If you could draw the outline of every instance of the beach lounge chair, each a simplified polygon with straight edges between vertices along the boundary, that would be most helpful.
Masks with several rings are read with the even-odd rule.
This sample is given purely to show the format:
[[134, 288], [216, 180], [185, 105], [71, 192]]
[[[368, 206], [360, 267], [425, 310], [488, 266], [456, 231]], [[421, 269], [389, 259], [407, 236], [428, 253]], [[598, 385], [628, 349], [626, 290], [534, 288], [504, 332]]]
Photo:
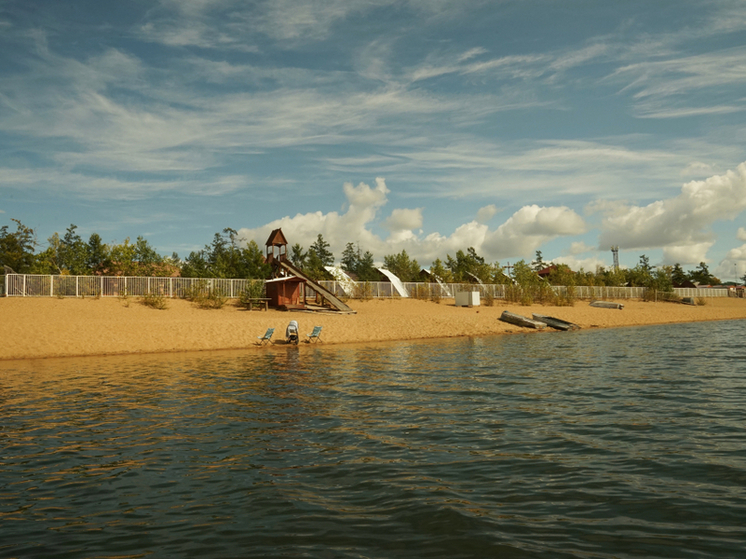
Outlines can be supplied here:
[[298, 325], [297, 321], [293, 320], [292, 319], [286, 329], [286, 343], [291, 344], [298, 344], [299, 338], [299, 332]]
[[263, 345], [266, 343], [272, 344], [275, 342], [272, 342], [271, 338], [274, 332], [275, 328], [268, 328], [266, 332], [263, 336], [259, 336], [258, 339], [260, 340], [257, 345]]
[[308, 343], [320, 341], [320, 336], [322, 328], [321, 326], [315, 326], [312, 333], [311, 334], [307, 334], [308, 339], [307, 341]]

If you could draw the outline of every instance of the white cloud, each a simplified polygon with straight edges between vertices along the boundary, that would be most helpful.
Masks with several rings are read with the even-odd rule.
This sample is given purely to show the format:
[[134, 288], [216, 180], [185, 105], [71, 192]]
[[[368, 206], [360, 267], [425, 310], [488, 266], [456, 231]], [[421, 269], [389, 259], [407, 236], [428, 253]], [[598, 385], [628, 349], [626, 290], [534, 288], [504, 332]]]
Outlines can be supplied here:
[[239, 230], [239, 237], [262, 244], [273, 229], [281, 228], [291, 245], [298, 243], [307, 248], [316, 240], [318, 234], [322, 234], [335, 254], [340, 254], [347, 242], [355, 242], [364, 250], [369, 250], [378, 258], [405, 250], [424, 265], [438, 258], [472, 247], [489, 261], [510, 257], [528, 257], [542, 244], [558, 237], [579, 234], [585, 232], [585, 222], [572, 210], [565, 207], [553, 207], [525, 206], [513, 214], [508, 220], [493, 231], [483, 224], [473, 221], [460, 225], [448, 236], [435, 232], [424, 236], [412, 230], [421, 228], [424, 220], [422, 209], [394, 209], [383, 224], [392, 233], [384, 240], [370, 230], [379, 211], [387, 202], [388, 189], [383, 178], [378, 178], [374, 189], [364, 183], [354, 186], [350, 183], [343, 185], [347, 203], [345, 212], [316, 212], [283, 217], [254, 229], [244, 228]]
[[726, 258], [728, 260], [733, 260], [746, 261], [746, 245], [742, 245], [741, 247], [737, 247], [732, 249], [727, 253]]
[[476, 221], [479, 223], [485, 223], [491, 219], [498, 211], [497, 207], [493, 204], [490, 204], [479, 209], [477, 213]]
[[675, 246], [671, 246], [663, 248], [663, 262], [668, 263], [693, 264], [697, 264], [706, 260], [706, 256], [709, 249], [713, 246], [714, 242], [703, 242], [701, 243], [695, 243], [687, 245]]
[[564, 207], [540, 207], [536, 205], [529, 205], [522, 208], [516, 212], [504, 223], [486, 237], [483, 248], [486, 252], [496, 258], [503, 258], [508, 256], [525, 255], [532, 253], [541, 245], [557, 237], [578, 235], [586, 232], [586, 225], [582, 218], [570, 208]]
[[414, 209], [394, 209], [389, 217], [384, 224], [385, 228], [393, 233], [408, 230], [418, 229], [422, 227], [423, 219], [422, 212], [422, 208], [418, 208]]
[[741, 279], [746, 273], [746, 243], [744, 245], [731, 249], [724, 258], [713, 271], [714, 275], [724, 282], [731, 281], [735, 281], [740, 284], [743, 283]]
[[746, 241], [746, 228], [740, 226], [737, 232], [737, 239], [742, 241]]
[[671, 264], [675, 262], [690, 264], [705, 260], [707, 249], [714, 243], [714, 236], [710, 230], [711, 225], [718, 220], [733, 219], [746, 209], [746, 163], [742, 163], [735, 171], [729, 171], [722, 175], [716, 175], [702, 181], [692, 181], [682, 186], [681, 194], [673, 198], [655, 201], [645, 206], [616, 207], [603, 218], [599, 246], [618, 245], [624, 249], [659, 247], [664, 249], [665, 262]]
[[578, 271], [582, 269], [585, 271], [595, 272], [598, 267], [602, 266], [606, 268], [610, 268], [610, 263], [603, 260], [597, 257], [577, 258], [571, 255], [564, 255], [552, 259], [552, 262], [556, 264], [565, 264], [573, 270]]
[[582, 254], [588, 252], [595, 251], [596, 248], [588, 245], [584, 242], [580, 241], [581, 242], [572, 242], [569, 250], [569, 254], [574, 256], [575, 255]]
[[678, 56], [674, 53], [664, 57], [658, 56], [655, 60], [636, 62], [620, 68], [609, 79], [626, 79], [629, 83], [624, 89], [637, 91], [633, 96], [636, 101], [636, 116], [644, 118], [674, 118], [713, 114], [724, 114], [746, 110], [740, 91], [746, 82], [746, 47], [738, 47], [690, 56]]
[[389, 191], [383, 178], [377, 178], [375, 188], [361, 182], [357, 187], [345, 182], [343, 188], [347, 201], [345, 213], [332, 212], [325, 214], [318, 212], [299, 214], [293, 217], [286, 216], [254, 229], [243, 228], [238, 231], [240, 237], [247, 240], [254, 240], [262, 246], [272, 229], [281, 228], [291, 245], [297, 243], [307, 248], [316, 240], [320, 233], [330, 245], [333, 252], [341, 253], [347, 242], [355, 242], [368, 251], [368, 246], [381, 247], [381, 240], [366, 227], [374, 218], [379, 208], [387, 202], [386, 195]]
[[681, 176], [704, 175], [711, 175], [713, 171], [712, 166], [709, 164], [697, 161], [688, 164], [681, 172]]

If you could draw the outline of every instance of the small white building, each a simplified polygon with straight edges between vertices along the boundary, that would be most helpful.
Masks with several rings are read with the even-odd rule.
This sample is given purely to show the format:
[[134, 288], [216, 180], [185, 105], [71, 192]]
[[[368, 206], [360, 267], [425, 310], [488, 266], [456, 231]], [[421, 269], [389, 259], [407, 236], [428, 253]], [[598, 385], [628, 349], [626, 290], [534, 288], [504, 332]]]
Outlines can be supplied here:
[[456, 293], [455, 298], [455, 306], [460, 307], [467, 307], [480, 306], [480, 295], [479, 291], [461, 291]]

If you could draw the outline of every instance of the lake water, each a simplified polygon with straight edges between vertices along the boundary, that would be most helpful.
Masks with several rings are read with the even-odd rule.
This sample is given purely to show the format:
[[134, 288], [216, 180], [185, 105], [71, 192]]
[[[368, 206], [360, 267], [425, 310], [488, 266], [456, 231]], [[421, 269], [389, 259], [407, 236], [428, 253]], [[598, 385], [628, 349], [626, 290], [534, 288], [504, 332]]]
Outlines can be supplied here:
[[80, 558], [305, 557], [331, 558], [478, 557], [684, 558], [746, 557], [746, 321], [725, 322], [375, 345], [276, 347], [255, 351], [9, 362], [0, 365], [0, 557]]

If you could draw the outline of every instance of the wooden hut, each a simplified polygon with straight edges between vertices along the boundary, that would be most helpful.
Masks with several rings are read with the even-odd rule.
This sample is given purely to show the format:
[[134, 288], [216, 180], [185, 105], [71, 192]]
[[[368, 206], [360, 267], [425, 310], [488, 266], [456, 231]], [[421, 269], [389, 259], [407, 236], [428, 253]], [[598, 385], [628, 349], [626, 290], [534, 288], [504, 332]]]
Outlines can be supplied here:
[[269, 305], [275, 307], [285, 310], [294, 309], [306, 309], [305, 286], [307, 280], [294, 276], [287, 276], [278, 278], [267, 280], [265, 284], [266, 290], [266, 295], [269, 300]]

